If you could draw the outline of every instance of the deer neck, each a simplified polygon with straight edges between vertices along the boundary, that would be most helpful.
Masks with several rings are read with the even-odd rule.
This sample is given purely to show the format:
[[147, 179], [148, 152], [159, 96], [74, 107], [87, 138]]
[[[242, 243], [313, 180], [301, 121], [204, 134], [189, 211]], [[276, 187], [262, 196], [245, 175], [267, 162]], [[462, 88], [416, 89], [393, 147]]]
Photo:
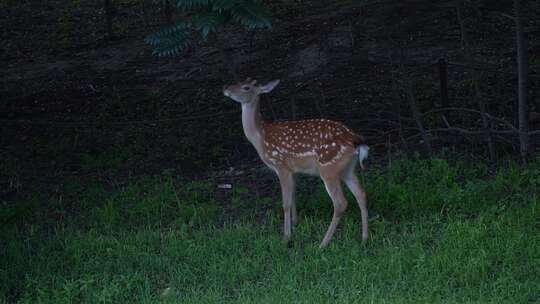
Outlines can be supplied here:
[[262, 116], [260, 112], [259, 100], [259, 96], [256, 96], [254, 100], [248, 103], [242, 105], [242, 122], [244, 133], [247, 138], [254, 146], [260, 155], [262, 153], [263, 141], [263, 121]]

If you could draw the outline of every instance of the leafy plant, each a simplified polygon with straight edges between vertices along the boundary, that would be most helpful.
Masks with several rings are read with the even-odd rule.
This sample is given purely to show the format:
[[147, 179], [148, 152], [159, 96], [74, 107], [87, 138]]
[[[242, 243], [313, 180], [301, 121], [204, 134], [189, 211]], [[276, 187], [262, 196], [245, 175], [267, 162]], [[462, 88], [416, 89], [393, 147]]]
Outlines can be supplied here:
[[193, 45], [193, 41], [198, 35], [205, 41], [211, 34], [216, 33], [229, 24], [236, 24], [248, 29], [263, 28], [271, 28], [270, 14], [262, 4], [256, 0], [176, 0], [176, 7], [183, 12], [183, 17], [171, 25], [164, 27], [157, 32], [146, 37], [145, 41], [154, 47], [154, 54], [160, 56], [172, 56], [177, 55], [186, 49]]

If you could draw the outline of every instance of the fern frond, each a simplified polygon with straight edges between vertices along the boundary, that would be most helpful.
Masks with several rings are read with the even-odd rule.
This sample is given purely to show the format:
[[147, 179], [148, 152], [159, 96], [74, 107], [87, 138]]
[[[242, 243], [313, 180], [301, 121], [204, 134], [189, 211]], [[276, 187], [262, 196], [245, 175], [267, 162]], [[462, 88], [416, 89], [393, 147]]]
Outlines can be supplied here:
[[200, 32], [203, 39], [206, 39], [209, 33], [213, 32], [217, 32], [223, 26], [226, 19], [224, 15], [216, 11], [211, 12], [194, 16], [193, 21], [193, 26], [196, 30]]
[[153, 54], [159, 56], [168, 56], [177, 55], [192, 44], [192, 40], [193, 32], [192, 28], [193, 24], [189, 21], [180, 21], [173, 25], [166, 27], [155, 33], [146, 37], [144, 41], [154, 47]]
[[154, 48], [153, 54], [161, 57], [166, 56], [173, 56], [178, 55], [187, 48], [192, 45], [192, 37], [191, 33], [185, 32], [183, 33], [176, 33], [165, 38], [161, 40], [159, 44]]
[[232, 9], [237, 2], [238, 1], [232, 0], [214, 0], [216, 1], [212, 1], [212, 8], [214, 11], [218, 11], [221, 12], [226, 11]]
[[176, 7], [187, 11], [195, 8], [208, 7], [209, 3], [212, 0], [177, 0]]
[[179, 21], [173, 25], [165, 27], [160, 30], [156, 33], [149, 35], [145, 38], [145, 42], [151, 45], [155, 46], [160, 44], [164, 40], [168, 39], [169, 36], [173, 36], [178, 33], [189, 32], [192, 27], [192, 23], [189, 21]]
[[252, 29], [255, 28], [265, 28], [263, 27], [271, 28], [270, 14], [263, 6], [258, 3], [254, 1], [243, 1], [239, 4], [234, 6], [231, 10], [231, 14], [234, 20], [244, 26]]

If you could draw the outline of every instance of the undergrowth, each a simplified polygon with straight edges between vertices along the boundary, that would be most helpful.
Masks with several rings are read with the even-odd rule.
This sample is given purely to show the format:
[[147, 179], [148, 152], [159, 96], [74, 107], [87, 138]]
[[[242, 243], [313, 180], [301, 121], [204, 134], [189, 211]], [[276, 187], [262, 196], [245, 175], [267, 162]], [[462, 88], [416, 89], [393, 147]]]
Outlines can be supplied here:
[[389, 167], [373, 168], [359, 176], [368, 194], [370, 209], [380, 216], [370, 222], [370, 240], [365, 246], [360, 243], [360, 216], [352, 195], [348, 194], [349, 208], [328, 248], [321, 250], [317, 247], [331, 218], [331, 203], [321, 184], [313, 191], [300, 190], [297, 196], [300, 220], [293, 233], [292, 247], [286, 247], [281, 240], [282, 214], [280, 202], [249, 195], [250, 188], [237, 185], [231, 190], [232, 200], [217, 200], [214, 181], [190, 182], [168, 173], [137, 180], [112, 190], [96, 185], [73, 185], [71, 195], [43, 198], [38, 195], [24, 201], [1, 203], [0, 301], [26, 303], [244, 303], [317, 303], [326, 302], [353, 303], [454, 303], [477, 302], [508, 303], [538, 303], [540, 299], [540, 248], [538, 191], [540, 184], [540, 159], [524, 167], [513, 164], [494, 170], [480, 164], [461, 162], [450, 164], [443, 160], [404, 159]]

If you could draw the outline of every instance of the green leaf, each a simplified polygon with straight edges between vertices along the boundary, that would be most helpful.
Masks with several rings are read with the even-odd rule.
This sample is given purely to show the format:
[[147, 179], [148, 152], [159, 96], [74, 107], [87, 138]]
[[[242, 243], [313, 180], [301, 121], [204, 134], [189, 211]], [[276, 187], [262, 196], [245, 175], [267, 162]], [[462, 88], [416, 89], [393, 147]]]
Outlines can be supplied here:
[[240, 5], [235, 5], [231, 12], [233, 19], [242, 25], [246, 27], [251, 29], [256, 28], [271, 28], [270, 14], [265, 7], [254, 1], [242, 1]]
[[225, 20], [225, 16], [217, 11], [216, 12], [212, 12], [195, 16], [193, 19], [194, 28], [200, 32], [203, 39], [206, 39], [209, 33], [213, 32], [217, 32], [219, 29], [223, 27]]

